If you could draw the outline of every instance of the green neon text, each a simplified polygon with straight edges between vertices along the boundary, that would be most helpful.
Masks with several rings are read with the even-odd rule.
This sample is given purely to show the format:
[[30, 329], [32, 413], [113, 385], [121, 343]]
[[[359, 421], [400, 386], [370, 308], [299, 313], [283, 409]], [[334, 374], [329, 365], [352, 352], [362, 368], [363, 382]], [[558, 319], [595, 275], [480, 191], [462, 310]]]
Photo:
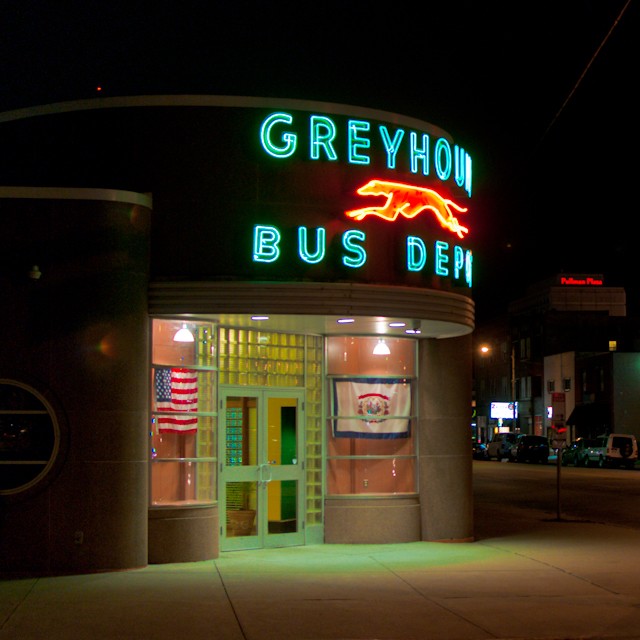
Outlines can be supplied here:
[[[348, 119], [343, 137], [346, 149], [344, 159], [351, 165], [369, 165], [374, 154], [384, 154], [387, 169], [398, 170], [399, 159], [403, 158], [410, 173], [429, 177], [432, 165], [437, 178], [444, 182], [452, 178], [457, 186], [464, 189], [470, 198], [472, 191], [472, 158], [463, 148], [452, 144], [444, 137], [437, 138], [433, 144], [429, 134], [410, 130], [407, 137], [405, 129], [399, 127], [392, 130], [386, 124], [373, 128], [370, 121], [361, 119]], [[265, 152], [275, 159], [290, 158], [300, 151], [301, 146], [306, 148], [310, 160], [337, 161], [341, 159], [338, 151], [341, 147], [337, 143], [340, 138], [338, 125], [334, 119], [325, 114], [309, 114], [307, 128], [301, 130], [292, 113], [275, 112], [268, 115], [261, 124], [259, 134], [260, 143]], [[308, 144], [300, 145], [299, 137], [307, 130]]]
[[449, 269], [447, 265], [449, 261], [449, 257], [446, 253], [449, 247], [449, 244], [443, 241], [436, 241], [435, 246], [435, 271], [438, 276], [449, 276]]
[[[405, 248], [406, 252], [404, 262], [407, 272], [422, 272], [429, 269], [429, 264], [435, 275], [451, 278], [457, 282], [472, 286], [472, 252], [458, 245], [451, 247], [449, 243], [439, 240], [434, 242], [431, 253], [424, 240], [418, 236], [407, 236]], [[323, 263], [327, 258], [327, 233], [325, 228], [317, 227], [311, 230], [301, 225], [297, 230], [297, 252], [290, 248], [292, 257], [296, 255], [304, 264], [315, 265]], [[283, 245], [282, 235], [277, 227], [270, 225], [255, 225], [253, 231], [253, 261], [257, 263], [272, 263], [285, 258], [282, 253]], [[341, 234], [341, 245], [344, 251], [341, 257], [342, 264], [351, 269], [358, 269], [366, 267], [368, 259], [366, 247], [366, 233], [359, 229], [350, 229]]]
[[364, 242], [366, 239], [366, 234], [360, 230], [349, 230], [344, 233], [342, 237], [342, 244], [347, 251], [353, 254], [352, 256], [346, 255], [342, 257], [342, 261], [345, 266], [352, 268], [358, 268], [365, 265], [367, 258], [366, 250], [357, 242]]
[[293, 117], [289, 114], [285, 113], [273, 113], [265, 119], [261, 127], [260, 134], [262, 145], [266, 152], [272, 156], [278, 158], [285, 158], [294, 154], [297, 146], [297, 137], [294, 133], [288, 132], [283, 132], [279, 139], [280, 145], [273, 141], [272, 131], [275, 126], [281, 124], [291, 125], [293, 121]]
[[336, 129], [335, 124], [330, 118], [323, 116], [311, 116], [310, 121], [310, 153], [311, 159], [316, 160], [320, 158], [321, 152], [323, 149], [327, 160], [333, 161], [337, 160], [337, 155], [333, 146], [333, 142], [336, 136]]
[[280, 255], [279, 245], [281, 237], [279, 230], [275, 227], [271, 226], [258, 225], [254, 227], [253, 244], [253, 260], [257, 262], [264, 262], [268, 263], [276, 261]]
[[321, 262], [324, 259], [326, 251], [326, 230], [321, 227], [316, 228], [315, 251], [313, 252], [309, 251], [308, 232], [307, 227], [298, 227], [298, 253], [300, 258], [305, 262], [309, 264], [313, 264]]

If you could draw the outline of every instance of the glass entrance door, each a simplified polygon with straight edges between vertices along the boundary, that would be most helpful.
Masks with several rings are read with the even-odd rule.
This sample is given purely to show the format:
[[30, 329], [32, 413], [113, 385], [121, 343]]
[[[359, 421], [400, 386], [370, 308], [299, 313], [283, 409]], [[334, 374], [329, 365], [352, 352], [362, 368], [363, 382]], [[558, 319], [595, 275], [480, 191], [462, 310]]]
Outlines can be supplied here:
[[250, 390], [245, 387], [236, 389], [228, 388], [221, 392], [220, 400], [224, 424], [220, 438], [219, 495], [221, 531], [221, 550], [225, 550], [298, 545], [304, 544], [304, 530], [303, 391]]

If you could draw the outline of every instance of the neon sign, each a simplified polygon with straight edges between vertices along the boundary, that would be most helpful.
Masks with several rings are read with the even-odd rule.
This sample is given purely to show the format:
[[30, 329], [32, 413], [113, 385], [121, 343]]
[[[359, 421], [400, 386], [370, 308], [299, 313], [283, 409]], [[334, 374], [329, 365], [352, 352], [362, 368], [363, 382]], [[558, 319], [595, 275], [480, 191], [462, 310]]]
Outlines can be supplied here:
[[[457, 281], [464, 282], [468, 287], [472, 287], [472, 270], [473, 256], [471, 251], [457, 245], [452, 246], [448, 243], [440, 240], [434, 242], [430, 251], [424, 240], [418, 236], [411, 235], [406, 238], [404, 264], [407, 272], [423, 272], [430, 265], [432, 271], [436, 276], [451, 277]], [[282, 236], [280, 230], [272, 225], [255, 225], [253, 231], [253, 245], [252, 260], [258, 263], [276, 263], [282, 256]], [[311, 265], [321, 264], [326, 258], [327, 250], [327, 236], [326, 229], [322, 227], [315, 228], [315, 234], [305, 227], [297, 227], [297, 257], [304, 263]], [[363, 230], [349, 229], [342, 233], [341, 238], [342, 255], [341, 259], [342, 265], [351, 269], [359, 269], [366, 266], [368, 259], [366, 244], [367, 236]]]
[[366, 196], [386, 196], [386, 201], [383, 205], [366, 207], [345, 212], [347, 216], [359, 221], [370, 215], [376, 216], [389, 221], [394, 221], [400, 216], [411, 219], [428, 209], [433, 212], [443, 228], [448, 229], [462, 239], [469, 229], [461, 225], [452, 212], [452, 208], [464, 214], [468, 209], [457, 205], [451, 200], [444, 198], [434, 190], [413, 185], [374, 179], [358, 189], [356, 193]]
[[[346, 128], [346, 159], [349, 164], [360, 165], [370, 165], [373, 152], [381, 150], [385, 155], [387, 169], [396, 170], [401, 151], [408, 164], [411, 173], [429, 176], [432, 164], [438, 179], [444, 182], [453, 177], [456, 185], [464, 189], [471, 198], [472, 186], [472, 161], [468, 153], [456, 144], [451, 149], [451, 142], [440, 136], [432, 146], [430, 134], [410, 130], [408, 135], [404, 128], [396, 128], [393, 132], [385, 125], [374, 126], [369, 120], [349, 119]], [[293, 130], [294, 116], [287, 112], [274, 112], [267, 116], [261, 123], [259, 137], [262, 147], [267, 154], [279, 160], [293, 157], [298, 152], [300, 134]], [[306, 149], [309, 159], [334, 162], [340, 159], [336, 146], [339, 130], [335, 120], [326, 115], [312, 114], [308, 116], [308, 137]]]
[[[470, 232], [462, 217], [469, 209], [443, 194], [464, 192], [471, 198], [471, 158], [466, 151], [429, 127], [424, 131], [378, 121], [332, 114], [278, 110], [269, 113], [260, 119], [258, 133], [261, 150], [270, 157], [269, 165], [280, 164], [285, 171], [301, 166], [300, 176], [317, 173], [308, 163], [349, 163], [344, 168], [349, 181], [355, 175], [359, 185], [355, 193], [370, 200], [367, 207], [353, 208], [353, 195], [345, 207], [343, 185], [332, 179], [336, 172], [318, 167], [318, 180], [309, 184], [312, 193], [322, 189], [322, 199], [317, 208], [303, 204], [310, 217], [300, 226], [282, 222], [288, 215], [288, 201], [279, 199], [267, 204], [286, 203], [283, 210], [271, 209], [276, 219], [263, 219], [253, 227], [251, 256], [261, 275], [299, 272], [310, 278], [345, 277], [345, 270], [353, 274], [347, 279], [417, 283], [435, 277], [434, 286], [442, 286], [438, 279], [450, 279], [457, 286], [472, 287], [473, 252], [459, 244], [440, 238], [428, 238], [416, 228], [417, 234], [398, 219], [436, 219], [440, 227], [462, 241]], [[398, 180], [385, 180], [385, 168], [398, 174]], [[304, 192], [305, 184], [296, 182], [295, 197]], [[426, 182], [430, 187], [437, 181], [443, 182], [443, 190], [421, 186]], [[332, 201], [342, 222], [326, 208]], [[378, 222], [368, 223], [373, 218], [395, 224], [392, 229]], [[375, 178], [369, 179], [366, 168], [370, 165]]]
[[598, 278], [590, 277], [581, 278], [577, 278], [570, 276], [569, 277], [561, 276], [560, 281], [560, 285], [581, 286], [603, 286], [603, 280]]

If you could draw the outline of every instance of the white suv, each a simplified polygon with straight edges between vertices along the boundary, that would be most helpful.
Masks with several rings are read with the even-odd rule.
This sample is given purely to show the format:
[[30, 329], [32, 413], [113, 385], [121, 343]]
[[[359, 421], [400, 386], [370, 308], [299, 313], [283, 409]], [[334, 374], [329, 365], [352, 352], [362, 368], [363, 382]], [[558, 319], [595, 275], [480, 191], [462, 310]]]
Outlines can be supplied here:
[[512, 432], [495, 433], [492, 439], [488, 445], [488, 458], [490, 459], [494, 458], [498, 460], [511, 457], [511, 448], [516, 442], [517, 434]]
[[595, 444], [586, 449], [586, 458], [585, 462], [587, 466], [595, 464], [600, 467], [618, 467], [622, 466], [631, 469], [633, 469], [638, 458], [638, 447], [635, 435], [629, 434], [614, 434], [616, 433], [597, 437]]

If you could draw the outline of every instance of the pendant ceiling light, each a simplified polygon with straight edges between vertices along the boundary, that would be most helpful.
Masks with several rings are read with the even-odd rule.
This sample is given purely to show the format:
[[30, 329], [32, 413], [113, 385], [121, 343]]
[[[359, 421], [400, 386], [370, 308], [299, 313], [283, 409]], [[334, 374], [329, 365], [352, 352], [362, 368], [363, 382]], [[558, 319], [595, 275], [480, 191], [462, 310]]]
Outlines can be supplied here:
[[386, 343], [383, 339], [379, 339], [372, 352], [375, 355], [390, 355], [390, 349]]
[[194, 342], [194, 337], [190, 330], [187, 327], [186, 323], [182, 324], [182, 328], [177, 331], [173, 338], [174, 342], [181, 342], [185, 343], [190, 342]]

